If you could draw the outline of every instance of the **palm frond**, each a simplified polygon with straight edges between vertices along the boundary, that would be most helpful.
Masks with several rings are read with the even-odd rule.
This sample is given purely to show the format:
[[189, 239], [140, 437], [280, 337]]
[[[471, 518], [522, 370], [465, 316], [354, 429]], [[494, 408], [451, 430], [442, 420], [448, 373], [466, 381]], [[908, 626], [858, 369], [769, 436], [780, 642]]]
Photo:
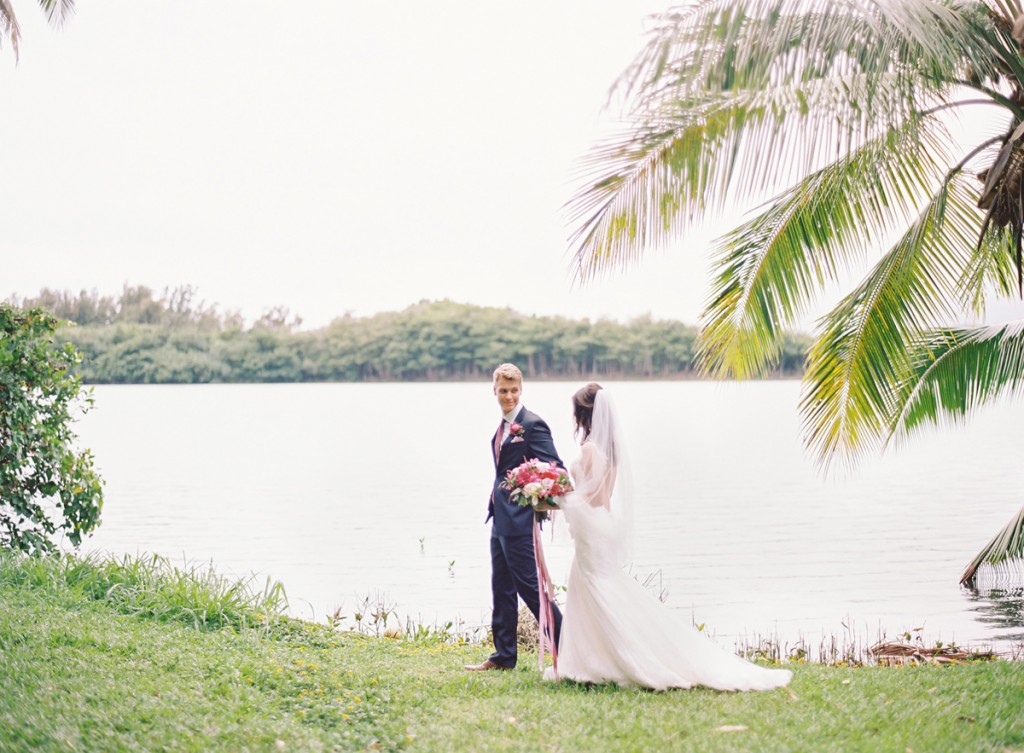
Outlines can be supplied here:
[[967, 584], [973, 582], [980, 567], [984, 564], [990, 565], [997, 570], [1010, 570], [1015, 568], [1019, 573], [1021, 564], [1024, 559], [1024, 507], [1017, 514], [978, 554], [967, 567], [960, 580], [961, 584]]
[[0, 0], [0, 39], [8, 36], [16, 59], [17, 60], [19, 51], [20, 29], [12, 6], [10, 0]]
[[58, 28], [62, 26], [74, 13], [75, 9], [75, 0], [39, 0], [39, 4], [45, 13], [50, 24]]
[[936, 424], [944, 420], [960, 422], [973, 410], [1007, 392], [1017, 392], [1024, 388], [1024, 320], [998, 326], [937, 330], [921, 336], [909, 350], [910, 368], [894, 392], [895, 397], [888, 423], [889, 440], [903, 437], [924, 424]]
[[[10, 0], [0, 0], [0, 41], [4, 37], [8, 37], [17, 62], [19, 56], [19, 45], [21, 37], [21, 31]], [[51, 25], [59, 27], [73, 14], [75, 6], [75, 0], [39, 0], [39, 4]]]
[[1004, 20], [1011, 24], [1024, 11], [1019, 0], [990, 0], [989, 4], [995, 12], [1001, 15]]
[[636, 99], [634, 129], [599, 146], [582, 165], [587, 183], [569, 203], [577, 279], [585, 280], [601, 270], [631, 265], [646, 248], [663, 245], [708, 211], [751, 196], [772, 193], [879, 134], [898, 126], [941, 100], [962, 77], [966, 59], [979, 58], [979, 65], [996, 66], [988, 47], [972, 45], [974, 26], [965, 13], [931, 0], [892, 3], [804, 0], [710, 0], [666, 16], [622, 85]]
[[824, 466], [841, 453], [849, 460], [859, 451], [878, 443], [887, 434], [894, 393], [910, 371], [909, 348], [919, 332], [933, 328], [951, 313], [959, 279], [973, 251], [981, 220], [962, 172], [955, 172], [945, 181], [917, 219], [861, 283], [826, 316], [822, 332], [810, 350], [800, 407], [803, 417], [806, 442]]
[[639, 108], [671, 98], [684, 100], [722, 91], [807, 80], [824, 75], [843, 76], [855, 71], [880, 74], [896, 72], [903, 74], [908, 94], [931, 81], [943, 81], [967, 59], [986, 69], [992, 61], [991, 51], [969, 43], [976, 25], [972, 5], [954, 6], [940, 0], [904, 0], [899, 3], [861, 0], [706, 0], [658, 16], [646, 47], [616, 84], [615, 90], [635, 98]]
[[760, 375], [773, 365], [778, 355], [784, 330], [795, 323], [828, 279], [835, 279], [837, 270], [868, 249], [898, 223], [908, 221], [949, 164], [946, 129], [935, 120], [913, 118], [807, 178], [772, 202], [764, 212], [730, 232], [721, 242], [713, 268], [718, 269], [703, 324], [698, 354], [703, 370], [718, 376], [746, 377]]
[[[643, 121], [632, 131], [595, 149], [582, 164], [583, 174], [599, 176], [570, 202], [570, 222], [579, 228], [570, 241], [575, 248], [576, 275], [584, 280], [607, 268], [630, 265], [648, 247], [663, 245], [708, 211], [775, 190], [853, 148], [859, 139], [872, 137], [917, 116], [896, 117], [907, 104], [894, 79], [858, 74], [844, 78], [817, 79], [805, 82], [729, 92], [714, 99], [667, 106], [660, 119]], [[871, 85], [875, 102], [887, 101], [891, 119], [866, 120], [861, 102]], [[836, 122], [851, 124], [851, 128], [837, 129]]]
[[979, 243], [978, 253], [974, 254], [963, 274], [959, 286], [963, 308], [981, 316], [986, 310], [989, 297], [994, 293], [997, 297], [1006, 298], [1016, 295], [1016, 278], [1017, 272], [1014, 262], [1014, 239], [1012, 229], [1005, 227], [986, 232]]
[[972, 64], [979, 65], [994, 66], [994, 68], [976, 68], [975, 73], [987, 72], [986, 78], [994, 80], [1004, 73], [1010, 74], [1018, 81], [1024, 81], [1024, 63], [1021, 59], [1017, 43], [1012, 37], [1014, 20], [1021, 15], [1020, 4], [1017, 0], [1009, 0], [1003, 3], [996, 0], [994, 9], [980, 2], [974, 5], [974, 13], [967, 11], [965, 16], [972, 25], [975, 38], [973, 49], [985, 50], [990, 60], [972, 59]]

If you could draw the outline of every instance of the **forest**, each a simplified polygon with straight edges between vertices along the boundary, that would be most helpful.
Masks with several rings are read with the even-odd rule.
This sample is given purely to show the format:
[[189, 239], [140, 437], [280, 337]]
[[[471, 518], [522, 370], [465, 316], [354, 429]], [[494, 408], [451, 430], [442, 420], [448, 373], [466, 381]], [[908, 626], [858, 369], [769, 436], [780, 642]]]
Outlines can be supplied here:
[[[268, 309], [256, 322], [248, 323], [236, 312], [225, 312], [197, 300], [194, 287], [183, 286], [157, 293], [146, 286], [125, 286], [119, 295], [105, 296], [93, 291], [72, 292], [43, 289], [38, 296], [8, 299], [19, 308], [43, 307], [69, 323], [60, 333], [82, 353], [78, 371], [85, 383], [102, 384], [248, 382], [322, 382], [467, 380], [488, 378], [495, 365], [508, 360], [519, 364], [530, 379], [586, 378], [688, 378], [698, 376], [694, 361], [697, 327], [679, 322], [640, 317], [626, 323], [605, 319], [592, 320], [522, 314], [506, 308], [483, 307], [447, 301], [422, 301], [399, 311], [360, 317], [345, 313], [320, 329], [301, 330], [301, 319], [282, 307]], [[786, 337], [780, 360], [772, 376], [800, 375], [811, 339], [795, 333]]]

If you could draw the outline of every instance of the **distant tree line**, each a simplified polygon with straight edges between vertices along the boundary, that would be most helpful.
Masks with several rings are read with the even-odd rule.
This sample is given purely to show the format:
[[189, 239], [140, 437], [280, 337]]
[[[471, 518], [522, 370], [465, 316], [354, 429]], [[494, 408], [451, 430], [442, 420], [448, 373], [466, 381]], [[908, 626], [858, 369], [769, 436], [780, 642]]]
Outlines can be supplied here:
[[[658, 321], [645, 316], [625, 323], [604, 319], [595, 320], [525, 315], [510, 310], [439, 301], [424, 301], [399, 311], [358, 318], [348, 314], [317, 330], [298, 330], [301, 320], [283, 308], [271, 309], [249, 326], [237, 312], [223, 312], [196, 300], [194, 289], [188, 286], [165, 290], [161, 295], [144, 286], [125, 287], [119, 296], [101, 296], [94, 291], [75, 294], [44, 289], [37, 297], [10, 300], [22, 308], [39, 306], [76, 325], [63, 328], [62, 335], [81, 352], [80, 376], [87, 383], [164, 383], [466, 380], [488, 377], [498, 362], [513, 361], [531, 378], [680, 378], [694, 375], [695, 327], [674, 321]], [[796, 335], [787, 337], [776, 375], [801, 374], [810, 338]]]

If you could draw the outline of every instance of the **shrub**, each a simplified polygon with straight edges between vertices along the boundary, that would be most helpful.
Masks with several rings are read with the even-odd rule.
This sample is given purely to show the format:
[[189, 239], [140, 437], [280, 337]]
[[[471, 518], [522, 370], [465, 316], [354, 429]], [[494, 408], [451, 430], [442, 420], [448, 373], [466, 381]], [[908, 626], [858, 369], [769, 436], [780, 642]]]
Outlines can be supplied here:
[[72, 413], [89, 409], [93, 400], [70, 370], [79, 362], [76, 350], [69, 344], [60, 347], [55, 344], [55, 333], [62, 322], [41, 308], [21, 310], [0, 302], [0, 546], [31, 553], [55, 550], [57, 534], [64, 535], [76, 547], [85, 535], [98, 525], [102, 502], [102, 480], [94, 470], [90, 451], [73, 448]]

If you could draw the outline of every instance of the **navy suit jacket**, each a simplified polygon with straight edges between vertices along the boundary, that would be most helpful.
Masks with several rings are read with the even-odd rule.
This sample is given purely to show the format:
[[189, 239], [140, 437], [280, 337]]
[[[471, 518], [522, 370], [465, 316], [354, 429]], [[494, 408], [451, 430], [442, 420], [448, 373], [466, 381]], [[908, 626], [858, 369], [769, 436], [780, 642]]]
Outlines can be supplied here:
[[[499, 455], [495, 460], [496, 475], [489, 504], [487, 521], [493, 519], [492, 536], [509, 536], [532, 535], [534, 510], [509, 501], [509, 491], [502, 486], [506, 473], [527, 460], [536, 459], [547, 462], [553, 462], [564, 468], [555, 448], [550, 429], [541, 417], [522, 406], [513, 422], [523, 427], [522, 441], [512, 441], [517, 439], [511, 432], [501, 446]], [[497, 436], [497, 432], [491, 439], [491, 455]]]

